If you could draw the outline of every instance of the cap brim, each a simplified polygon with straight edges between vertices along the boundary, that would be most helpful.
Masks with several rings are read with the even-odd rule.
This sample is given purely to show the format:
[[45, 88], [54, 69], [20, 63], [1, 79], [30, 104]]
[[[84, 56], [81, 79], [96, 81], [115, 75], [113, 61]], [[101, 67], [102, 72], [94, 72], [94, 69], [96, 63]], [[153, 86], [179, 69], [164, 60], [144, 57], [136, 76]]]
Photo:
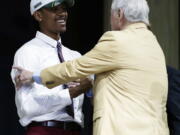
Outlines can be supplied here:
[[55, 1], [50, 3], [42, 7], [45, 8], [50, 8], [55, 7], [63, 3], [65, 3], [68, 7], [72, 7], [74, 4], [75, 3], [74, 0], [57, 0]]

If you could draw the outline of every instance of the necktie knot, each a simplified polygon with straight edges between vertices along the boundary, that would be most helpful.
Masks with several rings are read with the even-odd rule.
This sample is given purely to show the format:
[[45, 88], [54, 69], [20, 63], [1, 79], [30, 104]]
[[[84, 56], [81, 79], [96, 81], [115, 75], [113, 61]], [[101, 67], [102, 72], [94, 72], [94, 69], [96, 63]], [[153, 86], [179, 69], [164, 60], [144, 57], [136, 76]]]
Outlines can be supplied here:
[[57, 48], [61, 49], [62, 47], [61, 48], [61, 44], [58, 40], [57, 44]]

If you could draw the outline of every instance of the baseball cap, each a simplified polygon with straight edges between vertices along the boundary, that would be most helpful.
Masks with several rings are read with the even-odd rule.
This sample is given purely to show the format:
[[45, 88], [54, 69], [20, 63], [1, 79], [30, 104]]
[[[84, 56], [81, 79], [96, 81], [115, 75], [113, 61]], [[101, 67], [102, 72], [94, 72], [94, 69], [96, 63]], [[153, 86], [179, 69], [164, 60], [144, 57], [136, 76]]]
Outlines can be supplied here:
[[74, 5], [75, 1], [73, 0], [31, 0], [30, 5], [30, 9], [31, 15], [33, 15], [35, 11], [36, 11], [43, 7], [50, 7], [48, 8], [54, 7], [64, 2], [66, 3], [68, 7], [72, 7]]

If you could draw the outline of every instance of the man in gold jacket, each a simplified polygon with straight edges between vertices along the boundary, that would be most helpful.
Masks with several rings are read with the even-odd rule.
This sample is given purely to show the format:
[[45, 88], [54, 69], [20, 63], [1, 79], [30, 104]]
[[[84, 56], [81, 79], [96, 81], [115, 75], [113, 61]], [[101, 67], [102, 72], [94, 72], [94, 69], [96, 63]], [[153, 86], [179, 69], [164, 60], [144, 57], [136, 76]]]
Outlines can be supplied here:
[[60, 84], [75, 80], [79, 78], [84, 78], [92, 74], [96, 74], [93, 90], [94, 94], [94, 103], [93, 126], [93, 135], [169, 135], [169, 130], [167, 124], [166, 104], [168, 88], [165, 58], [162, 50], [155, 36], [146, 28], [149, 24], [149, 8], [146, 0], [113, 0], [111, 10], [111, 25], [112, 31], [106, 32], [100, 39], [93, 49], [78, 59], [53, 66], [45, 69], [41, 71], [39, 76], [19, 67], [14, 67], [22, 72], [17, 78], [17, 83], [26, 84], [32, 83], [33, 81], [38, 82], [37, 80], [41, 78], [41, 83], [49, 88], [52, 88]]

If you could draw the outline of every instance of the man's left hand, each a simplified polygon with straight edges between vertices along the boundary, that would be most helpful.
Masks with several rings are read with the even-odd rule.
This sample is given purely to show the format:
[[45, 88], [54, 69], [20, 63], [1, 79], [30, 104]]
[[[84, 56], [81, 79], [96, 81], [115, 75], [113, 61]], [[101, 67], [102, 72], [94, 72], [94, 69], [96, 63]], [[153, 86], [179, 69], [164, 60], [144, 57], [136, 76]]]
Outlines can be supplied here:
[[78, 96], [83, 93], [84, 93], [91, 88], [92, 88], [92, 84], [93, 80], [90, 78], [85, 78], [83, 79], [79, 79], [74, 82], [78, 83], [80, 84], [75, 87], [71, 87], [70, 86], [69, 91], [71, 98], [74, 98]]

